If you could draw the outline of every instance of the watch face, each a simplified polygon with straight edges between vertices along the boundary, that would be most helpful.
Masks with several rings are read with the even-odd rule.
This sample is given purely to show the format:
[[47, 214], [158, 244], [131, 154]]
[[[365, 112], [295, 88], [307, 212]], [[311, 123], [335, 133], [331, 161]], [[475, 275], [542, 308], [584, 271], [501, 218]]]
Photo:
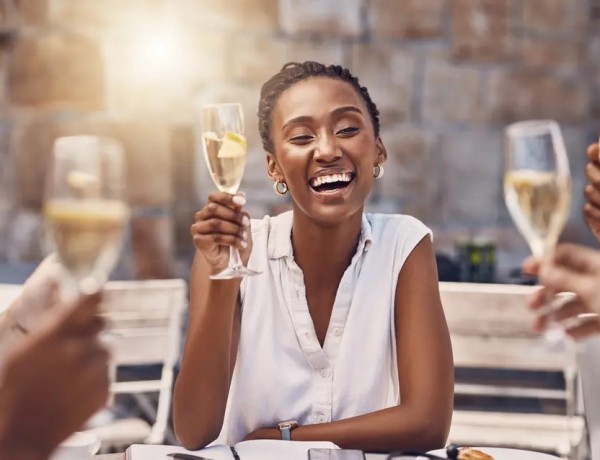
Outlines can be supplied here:
[[293, 428], [297, 426], [297, 422], [295, 421], [288, 421], [284, 422], [280, 422], [278, 425], [280, 430], [281, 430], [289, 428]]

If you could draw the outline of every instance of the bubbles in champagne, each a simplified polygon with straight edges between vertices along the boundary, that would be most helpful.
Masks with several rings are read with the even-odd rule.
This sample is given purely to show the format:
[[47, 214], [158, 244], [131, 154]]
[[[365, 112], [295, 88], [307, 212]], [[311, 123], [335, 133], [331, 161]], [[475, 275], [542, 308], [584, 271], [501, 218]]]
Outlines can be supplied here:
[[534, 255], [541, 257], [545, 249], [552, 247], [556, 244], [567, 219], [570, 202], [571, 185], [569, 176], [562, 176], [553, 172], [532, 170], [516, 170], [506, 173], [504, 181], [504, 189], [507, 206], [518, 228], [528, 242]]
[[98, 200], [51, 200], [46, 204], [44, 212], [54, 239], [60, 260], [73, 278], [79, 281], [89, 277], [94, 278], [101, 284], [106, 281], [108, 275], [118, 260], [122, 239], [123, 228], [128, 216], [128, 208], [122, 201], [97, 199]]
[[233, 194], [237, 192], [243, 176], [246, 161], [247, 147], [246, 140], [243, 135], [237, 133], [227, 132], [221, 139], [215, 132], [205, 132], [202, 137], [207, 164], [214, 182], [219, 190]]

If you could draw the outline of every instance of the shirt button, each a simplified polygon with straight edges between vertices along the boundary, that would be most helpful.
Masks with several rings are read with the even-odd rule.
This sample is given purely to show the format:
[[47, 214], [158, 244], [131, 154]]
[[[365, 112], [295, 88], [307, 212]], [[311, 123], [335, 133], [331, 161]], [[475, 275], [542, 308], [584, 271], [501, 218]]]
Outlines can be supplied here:
[[321, 423], [325, 422], [325, 416], [321, 414], [317, 418], [317, 422]]
[[319, 373], [322, 378], [327, 378], [329, 375], [329, 371], [326, 369], [321, 369]]
[[336, 336], [340, 336], [342, 332], [342, 329], [340, 328], [334, 328], [333, 333]]
[[345, 293], [349, 293], [351, 289], [351, 288], [350, 284], [346, 282], [342, 284], [342, 291]]

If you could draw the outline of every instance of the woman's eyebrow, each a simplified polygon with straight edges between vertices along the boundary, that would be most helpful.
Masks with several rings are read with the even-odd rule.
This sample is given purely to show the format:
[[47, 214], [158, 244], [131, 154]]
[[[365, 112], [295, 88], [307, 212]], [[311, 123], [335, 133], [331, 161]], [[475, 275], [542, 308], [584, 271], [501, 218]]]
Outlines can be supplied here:
[[[349, 105], [347, 106], [338, 107], [330, 113], [335, 116], [339, 116], [349, 112], [357, 113], [364, 116], [362, 111], [356, 106]], [[306, 115], [298, 116], [290, 119], [283, 124], [282, 129], [284, 129], [290, 125], [298, 123], [305, 123], [313, 121], [314, 119], [313, 117]]]
[[349, 112], [354, 112], [363, 115], [363, 113], [358, 107], [350, 105], [346, 106], [342, 106], [337, 108], [332, 111], [332, 115], [342, 115]]
[[305, 123], [309, 122], [313, 120], [313, 117], [309, 116], [299, 116], [291, 119], [287, 121], [283, 124], [282, 129], [285, 129], [287, 126], [298, 123]]

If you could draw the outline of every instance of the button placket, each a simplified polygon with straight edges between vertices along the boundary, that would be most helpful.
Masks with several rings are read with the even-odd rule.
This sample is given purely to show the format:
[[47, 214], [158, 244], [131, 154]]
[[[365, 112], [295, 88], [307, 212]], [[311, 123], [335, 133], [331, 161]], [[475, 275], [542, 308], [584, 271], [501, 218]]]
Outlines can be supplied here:
[[325, 366], [315, 371], [315, 398], [313, 406], [313, 414], [312, 418], [315, 423], [325, 423], [331, 421], [331, 417], [333, 401], [333, 370], [331, 366]]

